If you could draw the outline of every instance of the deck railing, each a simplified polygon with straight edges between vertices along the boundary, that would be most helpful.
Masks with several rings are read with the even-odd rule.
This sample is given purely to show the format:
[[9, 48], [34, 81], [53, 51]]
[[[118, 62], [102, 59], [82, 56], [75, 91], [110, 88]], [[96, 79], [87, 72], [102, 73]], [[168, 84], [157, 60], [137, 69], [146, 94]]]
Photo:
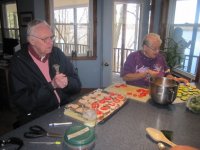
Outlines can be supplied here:
[[[120, 73], [121, 67], [125, 61], [127, 57], [130, 53], [134, 51], [133, 49], [124, 49], [124, 51], [122, 52], [122, 50], [121, 48], [114, 48], [113, 51], [113, 63], [112, 72], [119, 73]], [[123, 53], [123, 56], [122, 58], [122, 54]]]
[[10, 38], [19, 39], [19, 29], [17, 28], [6, 28], [4, 29], [5, 33], [5, 36], [6, 38]]
[[73, 44], [61, 43], [57, 43], [56, 41], [55, 45], [61, 49], [64, 53], [66, 56], [70, 56], [74, 55], [79, 56], [87, 56], [89, 51], [88, 45], [76, 44], [78, 45]]
[[[73, 54], [78, 56], [88, 56], [88, 47], [87, 45], [83, 45], [79, 44], [78, 45], [72, 44], [60, 43], [56, 43], [56, 47], [57, 46], [68, 56], [72, 56]], [[121, 69], [121, 65], [122, 67], [126, 59], [131, 52], [136, 51], [132, 49], [124, 49], [123, 53], [121, 48], [114, 48], [113, 51], [113, 59], [112, 72], [116, 73], [120, 73]], [[198, 62], [199, 58], [199, 56], [195, 56], [185, 55], [182, 67], [180, 67], [181, 69], [185, 71], [190, 72], [193, 74], [195, 74], [197, 67], [197, 65], [191, 66], [188, 65], [189, 59], [190, 57], [192, 60], [192, 62]], [[123, 54], [123, 58], [122, 56]], [[75, 51], [75, 54], [74, 53]]]
[[[121, 69], [121, 65], [122, 67], [127, 57], [131, 52], [136, 51], [132, 49], [124, 49], [123, 53], [122, 50], [121, 48], [114, 48], [113, 51], [113, 63], [112, 72], [119, 73], [120, 73]], [[190, 74], [195, 74], [197, 69], [197, 65], [188, 66], [189, 62], [189, 58], [191, 58], [193, 63], [195, 64], [195, 61], [197, 63], [199, 59], [199, 56], [195, 56], [185, 55], [184, 60], [183, 58], [183, 63], [182, 67], [179, 68], [185, 71], [192, 73]], [[122, 59], [122, 53], [124, 56]]]

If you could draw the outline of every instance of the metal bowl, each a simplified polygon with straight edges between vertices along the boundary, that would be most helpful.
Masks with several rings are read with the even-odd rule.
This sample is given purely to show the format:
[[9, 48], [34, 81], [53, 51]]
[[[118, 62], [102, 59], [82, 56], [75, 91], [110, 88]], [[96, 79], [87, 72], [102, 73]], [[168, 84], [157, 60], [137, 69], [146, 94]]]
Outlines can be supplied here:
[[175, 81], [171, 79], [164, 77], [157, 77], [159, 78], [154, 78], [150, 80], [150, 93], [151, 99], [155, 102], [159, 104], [163, 104], [165, 105], [173, 103], [173, 102], [176, 98], [178, 87], [179, 84]]

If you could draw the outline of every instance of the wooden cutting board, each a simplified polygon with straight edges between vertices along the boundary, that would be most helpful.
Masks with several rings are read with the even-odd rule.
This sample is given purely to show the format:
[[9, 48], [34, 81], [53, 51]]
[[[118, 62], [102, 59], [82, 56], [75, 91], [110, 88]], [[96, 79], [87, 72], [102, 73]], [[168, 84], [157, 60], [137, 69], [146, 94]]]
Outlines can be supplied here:
[[147, 102], [150, 98], [149, 93], [149, 89], [147, 89], [139, 87], [129, 85], [122, 83], [116, 83], [118, 84], [114, 84], [104, 89], [105, 91], [118, 93], [123, 95], [132, 100], [136, 100], [142, 102]]
[[[151, 98], [149, 94], [149, 89], [147, 89], [139, 87], [129, 85], [122, 83], [116, 83], [118, 84], [114, 84], [104, 89], [106, 91], [118, 93], [122, 94], [128, 98], [132, 100], [136, 100], [141, 102], [145, 102], [145, 103]], [[183, 103], [186, 101], [181, 100], [178, 96], [173, 103], [174, 104], [179, 103]], [[137, 92], [138, 90], [142, 90], [140, 89], [148, 91], [148, 94], [144, 95], [145, 96], [140, 96], [141, 92]]]

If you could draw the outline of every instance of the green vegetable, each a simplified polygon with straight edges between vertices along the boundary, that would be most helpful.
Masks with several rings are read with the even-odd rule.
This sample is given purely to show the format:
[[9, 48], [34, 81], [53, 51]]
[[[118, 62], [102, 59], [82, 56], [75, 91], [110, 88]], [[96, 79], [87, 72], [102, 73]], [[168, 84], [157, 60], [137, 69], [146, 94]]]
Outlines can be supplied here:
[[192, 97], [188, 100], [187, 105], [188, 109], [192, 111], [192, 112], [199, 113], [200, 113], [200, 95]]

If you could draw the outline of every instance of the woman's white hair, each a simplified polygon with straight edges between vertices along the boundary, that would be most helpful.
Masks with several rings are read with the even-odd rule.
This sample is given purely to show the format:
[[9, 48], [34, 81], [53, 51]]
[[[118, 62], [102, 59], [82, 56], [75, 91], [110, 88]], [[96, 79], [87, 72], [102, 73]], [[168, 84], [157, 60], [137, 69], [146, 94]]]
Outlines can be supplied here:
[[162, 43], [162, 39], [161, 41], [160, 35], [159, 35], [155, 33], [151, 33], [147, 34], [144, 38], [143, 43], [143, 45], [146, 45], [151, 46], [152, 42], [151, 44], [150, 39], [154, 38], [158, 40], [161, 46]]

